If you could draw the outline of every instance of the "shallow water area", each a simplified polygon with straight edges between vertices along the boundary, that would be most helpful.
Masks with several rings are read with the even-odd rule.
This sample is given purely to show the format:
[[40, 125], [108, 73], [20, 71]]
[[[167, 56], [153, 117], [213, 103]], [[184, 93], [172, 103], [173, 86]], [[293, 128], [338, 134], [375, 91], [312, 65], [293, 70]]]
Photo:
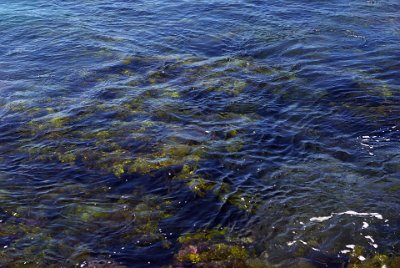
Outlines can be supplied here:
[[0, 3], [0, 122], [0, 267], [162, 267], [396, 267], [400, 262], [400, 67], [400, 4], [394, 0], [314, 1], [130, 1], [31, 1], [17, 0]]

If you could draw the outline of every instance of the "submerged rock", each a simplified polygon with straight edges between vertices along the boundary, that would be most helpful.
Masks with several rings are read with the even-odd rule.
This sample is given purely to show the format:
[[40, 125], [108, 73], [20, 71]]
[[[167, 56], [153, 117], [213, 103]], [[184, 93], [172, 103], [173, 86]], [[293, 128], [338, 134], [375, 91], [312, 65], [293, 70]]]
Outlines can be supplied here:
[[[260, 263], [253, 258], [255, 254], [249, 248], [249, 244], [244, 244], [241, 240], [228, 237], [226, 229], [213, 229], [215, 230], [201, 231], [196, 233], [183, 235], [177, 239], [183, 245], [175, 256], [175, 262], [178, 267], [184, 266], [201, 267], [257, 267], [256, 265]], [[251, 266], [253, 264], [256, 266]]]
[[387, 255], [383, 254], [376, 254], [372, 256], [367, 256], [365, 251], [364, 248], [360, 247], [361, 246], [356, 246], [352, 254], [351, 255], [348, 268], [371, 268], [378, 267], [395, 268], [400, 267], [400, 256]]

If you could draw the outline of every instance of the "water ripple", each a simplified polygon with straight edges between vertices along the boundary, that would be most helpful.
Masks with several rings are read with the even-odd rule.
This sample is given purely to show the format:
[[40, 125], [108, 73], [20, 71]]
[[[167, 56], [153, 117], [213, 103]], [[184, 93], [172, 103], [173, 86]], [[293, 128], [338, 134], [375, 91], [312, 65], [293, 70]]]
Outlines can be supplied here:
[[[399, 34], [398, 3], [393, 0], [337, 2], [305, 1], [208, 1], [166, 3], [158, 1], [96, 1], [72, 1], [14, 1], [0, 4], [2, 39], [0, 49], [0, 206], [1, 239], [0, 266], [39, 266], [52, 265], [89, 267], [106, 263], [111, 267], [180, 266], [208, 263], [212, 266], [225, 265], [293, 267], [297, 265], [330, 266], [357, 265], [381, 254], [398, 254], [399, 166]], [[211, 250], [218, 248], [234, 249], [246, 257], [235, 256], [233, 260], [207, 259]], [[185, 259], [188, 251], [206, 259]]]

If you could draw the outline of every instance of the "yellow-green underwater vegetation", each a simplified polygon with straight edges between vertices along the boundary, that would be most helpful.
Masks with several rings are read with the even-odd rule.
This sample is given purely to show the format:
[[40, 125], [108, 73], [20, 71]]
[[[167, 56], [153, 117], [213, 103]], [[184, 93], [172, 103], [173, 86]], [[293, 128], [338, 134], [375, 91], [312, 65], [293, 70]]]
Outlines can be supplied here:
[[[265, 94], [284, 103], [293, 98], [291, 91], [279, 90], [278, 86], [258, 85], [250, 79], [231, 80], [235, 76], [240, 77], [242, 73], [252, 76], [262, 75], [281, 80], [296, 81], [296, 72], [270, 66], [259, 66], [249, 58], [222, 58], [211, 61], [193, 57], [163, 58], [127, 57], [113, 67], [84, 75], [100, 85], [104, 81], [118, 77], [126, 77], [126, 83], [117, 87], [100, 89], [95, 99], [85, 99], [72, 109], [68, 108], [74, 100], [69, 98], [42, 98], [38, 104], [33, 101], [7, 102], [8, 115], [21, 122], [14, 131], [19, 140], [10, 141], [3, 158], [16, 157], [20, 171], [34, 165], [34, 174], [18, 176], [18, 172], [3, 171], [1, 196], [2, 218], [0, 227], [3, 247], [0, 257], [2, 265], [40, 267], [57, 262], [70, 266], [95, 267], [125, 267], [124, 258], [143, 252], [138, 258], [140, 263], [151, 265], [152, 258], [142, 257], [156, 250], [165, 256], [174, 267], [319, 267], [314, 260], [326, 256], [326, 263], [337, 252], [319, 249], [326, 242], [313, 238], [296, 248], [274, 229], [287, 225], [290, 232], [300, 237], [309, 235], [308, 228], [316, 228], [311, 221], [300, 228], [294, 226], [303, 220], [301, 214], [288, 222], [279, 217], [304, 211], [313, 198], [301, 201], [302, 195], [290, 197], [285, 204], [270, 201], [276, 196], [310, 190], [306, 184], [313, 180], [322, 187], [326, 187], [323, 183], [341, 176], [349, 176], [355, 180], [360, 176], [341, 163], [351, 157], [342, 149], [330, 155], [330, 150], [317, 143], [298, 141], [302, 150], [318, 153], [303, 163], [279, 165], [279, 152], [285, 151], [296, 136], [322, 137], [324, 130], [314, 125], [301, 129], [292, 138], [278, 133], [292, 115], [271, 124], [273, 135], [260, 129], [259, 124], [268, 125], [261, 104], [254, 100]], [[397, 255], [386, 255], [357, 245], [355, 252], [340, 253], [339, 263], [346, 263], [350, 267], [396, 267], [399, 261]], [[136, 65], [156, 65], [160, 62], [170, 62], [166, 68], [138, 75]], [[18, 191], [42, 175], [57, 176], [58, 180], [40, 181], [35, 187], [24, 190], [21, 198]], [[272, 231], [256, 233], [262, 227], [264, 214], [277, 215], [279, 221], [265, 225]], [[178, 88], [169, 82], [177, 72], [191, 86]], [[288, 258], [271, 257], [279, 244], [278, 252], [289, 252]], [[210, 105], [202, 103], [209, 97], [222, 109], [211, 109]], [[392, 184], [386, 191], [395, 195], [398, 184]], [[293, 181], [300, 183], [297, 189], [284, 184]], [[320, 172], [330, 173], [320, 181]], [[313, 170], [312, 165], [318, 165], [322, 171]], [[293, 159], [297, 158], [296, 152], [288, 153]], [[314, 256], [311, 251], [320, 252], [321, 256]], [[266, 148], [261, 151], [255, 151], [260, 145]], [[11, 173], [14, 181], [7, 185]], [[263, 164], [268, 156], [273, 161]], [[321, 98], [306, 94], [305, 98]], [[354, 107], [345, 103], [345, 110]], [[308, 262], [300, 259], [309, 255]], [[338, 180], [344, 187], [348, 182]], [[369, 113], [358, 109], [353, 112]], [[367, 138], [360, 136], [362, 144]], [[264, 243], [275, 243], [272, 247]]]

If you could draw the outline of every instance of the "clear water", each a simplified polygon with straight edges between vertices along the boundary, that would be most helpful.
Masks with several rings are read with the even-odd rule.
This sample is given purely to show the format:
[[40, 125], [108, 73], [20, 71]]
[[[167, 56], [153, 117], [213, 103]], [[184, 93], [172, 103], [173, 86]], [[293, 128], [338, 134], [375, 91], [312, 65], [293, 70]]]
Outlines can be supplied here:
[[[74, 267], [107, 267], [208, 266], [267, 267], [342, 267], [352, 263], [356, 248], [361, 248], [367, 260], [377, 254], [400, 255], [400, 29], [399, 2], [394, 0], [282, 1], [119, 1], [115, 0], [43, 1], [4, 0], [0, 5], [0, 267]], [[215, 249], [219, 245], [244, 248], [240, 257], [212, 258], [200, 253]], [[183, 237], [220, 232], [199, 240]], [[187, 252], [195, 254], [196, 260], [185, 256]]]

